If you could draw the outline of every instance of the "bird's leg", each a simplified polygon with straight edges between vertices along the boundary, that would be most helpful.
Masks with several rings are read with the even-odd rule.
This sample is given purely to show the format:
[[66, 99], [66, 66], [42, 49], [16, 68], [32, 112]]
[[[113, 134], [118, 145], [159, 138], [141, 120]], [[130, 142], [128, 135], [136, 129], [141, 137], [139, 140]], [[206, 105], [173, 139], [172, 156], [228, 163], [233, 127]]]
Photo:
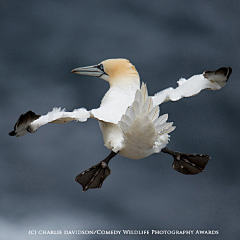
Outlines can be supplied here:
[[110, 168], [108, 166], [109, 161], [118, 153], [116, 153], [112, 151], [111, 152], [106, 158], [96, 165], [84, 171], [78, 175], [75, 179], [75, 181], [76, 181], [82, 185], [83, 189], [83, 191], [86, 191], [91, 188], [101, 188], [103, 182], [111, 172]]
[[173, 169], [184, 174], [190, 174], [192, 175], [197, 174], [203, 171], [210, 158], [208, 155], [198, 154], [193, 154], [181, 153], [176, 151], [172, 151], [165, 147], [161, 151], [168, 154], [172, 155], [174, 157], [174, 161], [172, 165]]

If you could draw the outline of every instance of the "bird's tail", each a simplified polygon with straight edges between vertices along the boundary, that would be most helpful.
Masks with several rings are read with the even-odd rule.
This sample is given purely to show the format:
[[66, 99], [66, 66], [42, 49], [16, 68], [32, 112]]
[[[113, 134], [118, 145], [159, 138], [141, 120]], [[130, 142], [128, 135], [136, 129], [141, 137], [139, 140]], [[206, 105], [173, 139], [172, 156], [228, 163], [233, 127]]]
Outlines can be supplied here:
[[[169, 136], [168, 133], [172, 132], [175, 128], [172, 122], [167, 122], [168, 116], [169, 115], [165, 114], [159, 117], [159, 106], [153, 107], [152, 97], [149, 97], [147, 89], [146, 84], [143, 83], [140, 90], [136, 90], [135, 98], [133, 103], [126, 111], [119, 122], [119, 125], [123, 133], [124, 142], [128, 147], [131, 151], [131, 157], [137, 159], [146, 157], [154, 153], [160, 152], [162, 148], [166, 146], [169, 140]], [[122, 155], [124, 155], [124, 148], [122, 151]]]

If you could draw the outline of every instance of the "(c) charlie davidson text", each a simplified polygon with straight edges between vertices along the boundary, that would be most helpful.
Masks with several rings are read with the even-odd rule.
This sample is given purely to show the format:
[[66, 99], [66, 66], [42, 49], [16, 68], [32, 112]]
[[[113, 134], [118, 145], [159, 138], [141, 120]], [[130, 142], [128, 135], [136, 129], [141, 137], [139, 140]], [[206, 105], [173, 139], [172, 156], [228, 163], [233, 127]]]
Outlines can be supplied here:
[[122, 235], [120, 234], [127, 235], [195, 235], [217, 235], [219, 234], [219, 230], [29, 230], [28, 233], [30, 235]]

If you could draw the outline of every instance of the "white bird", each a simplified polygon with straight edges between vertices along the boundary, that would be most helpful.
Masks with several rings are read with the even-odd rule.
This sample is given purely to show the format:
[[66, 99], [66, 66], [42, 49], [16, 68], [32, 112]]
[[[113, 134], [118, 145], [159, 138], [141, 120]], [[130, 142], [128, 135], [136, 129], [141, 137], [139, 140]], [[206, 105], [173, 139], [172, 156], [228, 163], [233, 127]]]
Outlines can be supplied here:
[[141, 88], [139, 74], [133, 65], [127, 59], [108, 59], [97, 65], [78, 68], [76, 68], [70, 72], [83, 75], [97, 76], [109, 83], [110, 87], [102, 100], [99, 108], [88, 111], [84, 108], [75, 109], [73, 112], [66, 112], [65, 109], [55, 108], [50, 112], [43, 116], [37, 115], [33, 112], [29, 111], [25, 114], [21, 115], [14, 127], [14, 131], [10, 132], [9, 135], [18, 137], [26, 134], [35, 132], [39, 127], [48, 123], [64, 123], [75, 120], [82, 122], [87, 121], [88, 118], [94, 118], [99, 121], [99, 125], [103, 135], [104, 144], [111, 152], [109, 156], [96, 165], [78, 175], [75, 180], [83, 186], [83, 191], [93, 188], [100, 188], [104, 180], [111, 172], [108, 164], [112, 157], [118, 154], [131, 159], [139, 159], [147, 157], [154, 153], [164, 152], [170, 154], [174, 157], [173, 168], [178, 171], [184, 174], [196, 174], [203, 171], [210, 157], [208, 155], [196, 154], [185, 154], [170, 150], [165, 147], [169, 141], [169, 133], [175, 129], [172, 122], [167, 122], [168, 115], [166, 114], [159, 116], [159, 105], [168, 101], [176, 101], [184, 97], [194, 96], [204, 89], [218, 90], [225, 86], [232, 71], [231, 67], [223, 67], [215, 71], [207, 71], [202, 74], [192, 76], [188, 80], [181, 78], [178, 82], [178, 88], [168, 88], [159, 92], [152, 97], [148, 96], [146, 84], [142, 83]]

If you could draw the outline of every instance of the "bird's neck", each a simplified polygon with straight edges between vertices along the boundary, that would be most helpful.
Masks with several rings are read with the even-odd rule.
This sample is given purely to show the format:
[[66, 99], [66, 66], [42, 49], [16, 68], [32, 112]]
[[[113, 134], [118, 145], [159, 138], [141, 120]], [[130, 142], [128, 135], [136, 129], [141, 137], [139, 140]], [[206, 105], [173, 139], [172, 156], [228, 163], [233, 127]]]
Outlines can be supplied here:
[[132, 71], [126, 75], [124, 74], [112, 77], [109, 80], [110, 88], [114, 87], [127, 88], [127, 89], [132, 87], [135, 88], [139, 88], [140, 86], [140, 78], [137, 72], [138, 71]]
[[101, 106], [110, 103], [111, 105], [114, 101], [117, 108], [118, 104], [122, 105], [124, 101], [125, 103], [129, 101], [129, 107], [132, 102], [134, 98], [135, 94], [138, 89], [140, 89], [140, 82], [139, 75], [137, 74], [129, 75], [129, 73], [127, 77], [119, 77], [111, 78], [109, 82], [110, 86], [109, 90], [106, 93], [103, 99], [102, 98]]
[[108, 90], [114, 90], [114, 89], [118, 91], [120, 91], [121, 88], [121, 91], [128, 90], [130, 90], [137, 91], [135, 90], [140, 89], [140, 81], [130, 81], [132, 82], [127, 81], [129, 82], [118, 84], [114, 84], [110, 85], [110, 89]]

